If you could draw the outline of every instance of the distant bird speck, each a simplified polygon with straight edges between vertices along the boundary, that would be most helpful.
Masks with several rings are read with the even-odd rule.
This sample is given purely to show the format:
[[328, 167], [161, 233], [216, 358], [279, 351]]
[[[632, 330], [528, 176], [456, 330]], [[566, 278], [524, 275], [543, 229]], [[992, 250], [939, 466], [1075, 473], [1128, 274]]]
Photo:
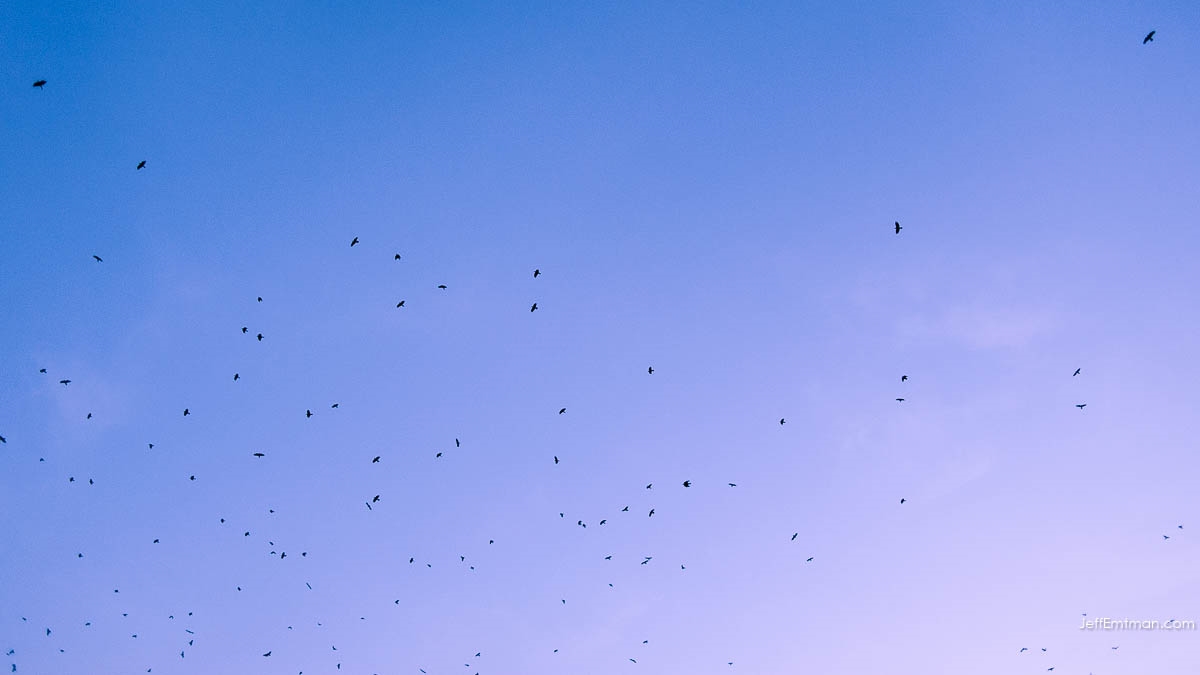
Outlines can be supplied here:
[[[1152, 30], [1145, 36], [1143, 40], [1143, 45], [1153, 41], [1156, 30]], [[44, 85], [44, 80], [43, 83]]]
[[146, 167], [146, 162], [147, 161], [143, 160], [137, 164], [136, 169], [136, 170], [140, 170]]
[[358, 237], [354, 237], [350, 243], [351, 248], [359, 243], [359, 239]]
[[902, 229], [903, 229], [899, 222], [897, 220], [894, 224], [894, 228], [895, 234], [899, 234]]
[[32, 86], [36, 88], [42, 89], [47, 84], [47, 80], [41, 79], [34, 82]]

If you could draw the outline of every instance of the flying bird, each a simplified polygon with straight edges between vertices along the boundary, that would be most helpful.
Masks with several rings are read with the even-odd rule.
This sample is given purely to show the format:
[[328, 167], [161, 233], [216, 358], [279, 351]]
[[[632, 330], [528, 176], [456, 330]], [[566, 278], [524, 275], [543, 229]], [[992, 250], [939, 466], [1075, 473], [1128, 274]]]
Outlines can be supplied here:
[[240, 379], [240, 375], [237, 373], [236, 372], [233, 378], [234, 381], [238, 381]]
[[62, 380], [60, 380], [59, 383], [65, 386], [70, 384], [72, 380], [66, 379]]
[[1074, 406], [1082, 410], [1088, 404], [1084, 403], [1086, 404], [1077, 404]]
[[1077, 368], [1072, 375], [1073, 377], [1079, 375], [1081, 371], [1081, 368]]
[[655, 513], [655, 509], [652, 508], [649, 512], [648, 515], [648, 517], [652, 517]]
[[898, 402], [903, 402], [906, 400], [903, 398], [896, 398], [895, 400]]
[[455, 438], [456, 448], [461, 447], [460, 444], [460, 442], [458, 438]]
[[394, 257], [394, 260], [398, 261], [401, 260], [401, 255], [398, 253], [396, 253]]
[[906, 501], [905, 497], [900, 499], [900, 504], [904, 504]]
[[540, 271], [540, 269], [535, 269], [533, 273], [533, 277], [536, 278], [541, 274]]
[[256, 336], [256, 337], [258, 341], [262, 341], [264, 337], [262, 333], [258, 333]]
[[93, 255], [92, 257], [98, 262], [103, 262], [102, 258], [97, 255]]
[[897, 220], [894, 224], [894, 228], [895, 234], [899, 234], [902, 229], [901, 225]]
[[257, 297], [257, 302], [263, 302], [263, 298], [260, 296]]
[[907, 375], [902, 375], [901, 380], [902, 382], [907, 381], [908, 377]]
[[137, 164], [136, 169], [136, 170], [140, 170], [146, 167], [146, 160], [142, 160]]
[[[1143, 40], [1143, 44], [1147, 44], [1149, 42], [1153, 41], [1156, 31], [1152, 30], [1145, 36]], [[34, 86], [39, 86], [36, 82]], [[43, 85], [45, 81], [41, 81]]]
[[334, 403], [331, 405], [331, 409], [338, 409], [339, 407], [339, 403]]
[[48, 371], [44, 368], [43, 368], [39, 370], [39, 373], [45, 374]]
[[562, 408], [558, 411], [558, 414], [564, 414], [566, 411], [566, 407]]
[[735, 483], [731, 483], [733, 482], [727, 484], [729, 485], [727, 486], [731, 487], [735, 487], [738, 485]]
[[381, 456], [376, 456], [372, 459], [372, 463], [379, 463]]
[[653, 374], [654, 370], [652, 366], [647, 368], [649, 369], [647, 370], [648, 374]]
[[443, 289], [443, 290], [447, 289], [447, 286], [443, 284], [442, 284], [438, 286], [439, 289]]
[[310, 409], [306, 409], [306, 419], [309, 418], [310, 418], [314, 415], [313, 414]]
[[690, 480], [684, 480], [682, 484], [684, 488], [688, 488], [692, 485], [691, 484]]
[[559, 458], [556, 456], [554, 456], [554, 461], [555, 465], [559, 464]]
[[406, 301], [405, 300], [401, 300], [401, 301], [397, 303], [396, 307], [399, 308], [400, 308], [404, 307]]
[[255, 457], [265, 457], [265, 454], [261, 452], [256, 452], [252, 454]]
[[794, 541], [798, 536], [798, 532], [792, 535], [791, 540]]
[[187, 416], [190, 415], [190, 409], [186, 408], [185, 409], [183, 412], [183, 416]]
[[538, 306], [536, 302], [532, 304], [530, 311], [532, 312], [537, 310], [538, 308]]
[[785, 418], [781, 418], [779, 422], [780, 426], [781, 425], [785, 424], [786, 421]]
[[358, 237], [354, 237], [350, 243], [351, 248], [352, 247], [359, 243], [359, 239]]
[[241, 332], [245, 335], [248, 331], [248, 327], [244, 326], [241, 328]]
[[43, 89], [47, 81], [43, 79], [34, 82], [32, 86], [36, 88]]

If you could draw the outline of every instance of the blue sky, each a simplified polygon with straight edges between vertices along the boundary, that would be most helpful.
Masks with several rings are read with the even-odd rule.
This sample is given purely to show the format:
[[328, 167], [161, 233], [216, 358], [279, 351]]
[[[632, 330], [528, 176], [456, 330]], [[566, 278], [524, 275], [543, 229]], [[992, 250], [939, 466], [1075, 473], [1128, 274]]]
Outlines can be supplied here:
[[0, 514], [0, 648], [22, 673], [634, 673], [1151, 673], [1200, 668], [1196, 631], [1080, 631], [1081, 617], [1200, 620], [1196, 477], [1197, 188], [1200, 20], [1192, 3], [689, 3], [358, 3], [128, 3], [16, 2], [0, 7], [0, 308]]

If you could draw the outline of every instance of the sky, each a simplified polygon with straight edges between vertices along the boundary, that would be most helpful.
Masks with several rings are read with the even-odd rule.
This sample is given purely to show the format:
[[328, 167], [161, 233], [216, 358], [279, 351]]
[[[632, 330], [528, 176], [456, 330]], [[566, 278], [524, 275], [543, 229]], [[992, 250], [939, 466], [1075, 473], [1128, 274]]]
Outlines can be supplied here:
[[1200, 504], [1197, 497], [1199, 229], [1200, 9], [1193, 2], [453, 3], [15, 2], [0, 8], [0, 523], [0, 665], [24, 673], [505, 674], [804, 673], [1136, 675], [1200, 670], [1197, 630], [1081, 630], [1084, 619], [1200, 621]]

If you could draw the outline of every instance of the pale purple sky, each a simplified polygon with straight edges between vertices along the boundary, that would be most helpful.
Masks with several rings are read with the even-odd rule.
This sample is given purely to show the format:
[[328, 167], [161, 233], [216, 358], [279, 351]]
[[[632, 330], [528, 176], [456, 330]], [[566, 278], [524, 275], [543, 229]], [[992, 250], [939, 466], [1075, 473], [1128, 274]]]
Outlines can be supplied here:
[[0, 6], [0, 436], [0, 653], [22, 673], [506, 674], [805, 673], [1134, 675], [1200, 672], [1198, 631], [1080, 631], [1083, 617], [1200, 621], [1197, 299], [1200, 20], [1195, 3], [598, 3], [126, 3], [16, 2]]

